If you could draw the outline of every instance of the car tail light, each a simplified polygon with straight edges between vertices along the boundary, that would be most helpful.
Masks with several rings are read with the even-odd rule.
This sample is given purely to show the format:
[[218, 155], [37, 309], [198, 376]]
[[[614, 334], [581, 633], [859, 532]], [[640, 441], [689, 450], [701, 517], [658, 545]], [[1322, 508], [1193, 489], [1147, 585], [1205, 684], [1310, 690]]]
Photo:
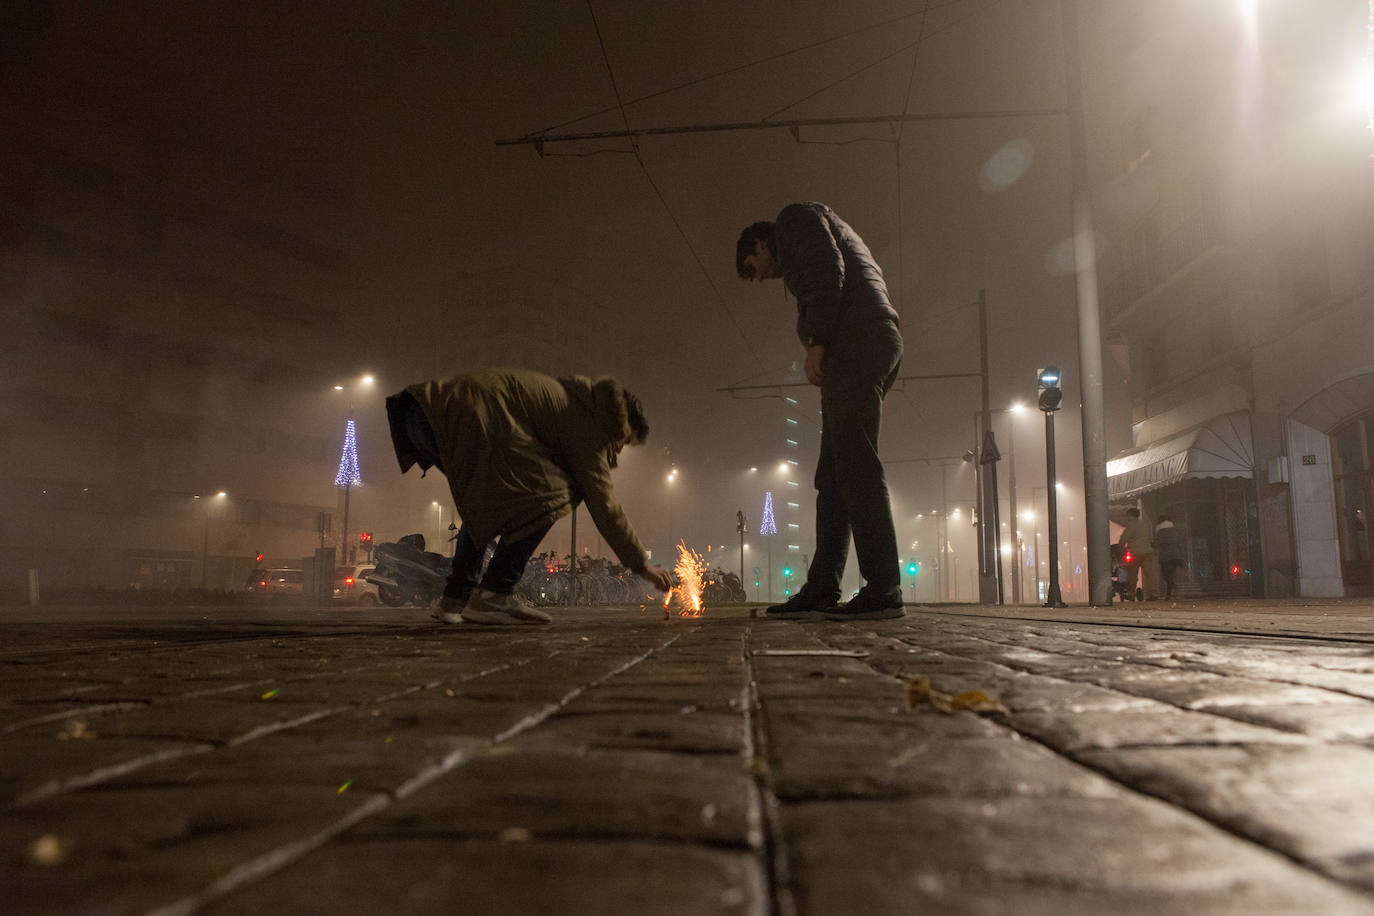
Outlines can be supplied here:
[[1133, 558], [1131, 553], [1128, 550], [1124, 555], [1124, 563], [1130, 564]]
[[354, 584], [354, 580], [353, 577], [346, 577], [344, 581], [346, 585], [350, 586]]

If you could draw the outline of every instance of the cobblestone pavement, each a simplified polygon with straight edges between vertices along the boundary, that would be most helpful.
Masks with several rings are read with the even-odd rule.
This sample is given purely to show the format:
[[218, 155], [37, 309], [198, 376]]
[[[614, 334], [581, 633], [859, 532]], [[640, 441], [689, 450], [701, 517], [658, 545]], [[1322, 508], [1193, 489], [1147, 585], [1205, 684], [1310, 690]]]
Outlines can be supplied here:
[[219, 913], [976, 914], [1374, 914], [1374, 614], [1368, 604], [1084, 610], [909, 608], [905, 619], [865, 624], [775, 622], [736, 607], [685, 620], [635, 608], [561, 610], [551, 627], [501, 629], [433, 624], [418, 611], [266, 607], [0, 610], [0, 873], [4, 913]]

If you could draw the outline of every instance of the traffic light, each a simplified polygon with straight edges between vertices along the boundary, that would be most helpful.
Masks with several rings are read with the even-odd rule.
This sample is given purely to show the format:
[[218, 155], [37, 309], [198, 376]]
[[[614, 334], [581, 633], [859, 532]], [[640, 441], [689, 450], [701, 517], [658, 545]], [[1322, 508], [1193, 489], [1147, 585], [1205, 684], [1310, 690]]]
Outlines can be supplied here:
[[260, 565], [262, 563], [264, 555], [262, 551], [257, 551], [255, 555], [255, 563]]
[[907, 572], [913, 576], [919, 574], [919, 563], [912, 559], [907, 566]]
[[1048, 366], [1037, 371], [1037, 381], [1039, 408], [1044, 412], [1049, 413], [1059, 409], [1062, 400], [1063, 394], [1060, 388], [1061, 372], [1057, 366]]
[[792, 575], [792, 568], [789, 566], [787, 566], [782, 569], [782, 575], [787, 578], [790, 578]]

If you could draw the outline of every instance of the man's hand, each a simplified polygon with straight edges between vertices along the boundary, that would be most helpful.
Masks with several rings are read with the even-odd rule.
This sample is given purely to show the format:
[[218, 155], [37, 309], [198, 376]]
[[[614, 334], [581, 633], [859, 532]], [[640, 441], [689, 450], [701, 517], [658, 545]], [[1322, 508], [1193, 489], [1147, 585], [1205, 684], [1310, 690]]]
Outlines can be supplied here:
[[821, 366], [825, 350], [824, 344], [815, 344], [807, 348], [804, 366], [804, 372], [808, 382], [815, 386], [821, 386], [823, 378]]
[[651, 583], [661, 592], [667, 592], [671, 586], [671, 575], [663, 566], [651, 565], [637, 572], [638, 575]]

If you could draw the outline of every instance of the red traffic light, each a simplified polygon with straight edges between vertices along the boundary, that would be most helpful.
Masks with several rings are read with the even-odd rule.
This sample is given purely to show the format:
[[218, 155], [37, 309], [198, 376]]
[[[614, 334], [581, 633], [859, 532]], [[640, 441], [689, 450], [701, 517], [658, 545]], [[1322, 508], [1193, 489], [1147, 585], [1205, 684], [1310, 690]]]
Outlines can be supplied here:
[[261, 564], [264, 554], [260, 551], [258, 551], [255, 556], [255, 563]]
[[368, 543], [372, 541], [373, 537], [370, 532], [360, 532], [358, 536], [360, 542], [364, 543]]

